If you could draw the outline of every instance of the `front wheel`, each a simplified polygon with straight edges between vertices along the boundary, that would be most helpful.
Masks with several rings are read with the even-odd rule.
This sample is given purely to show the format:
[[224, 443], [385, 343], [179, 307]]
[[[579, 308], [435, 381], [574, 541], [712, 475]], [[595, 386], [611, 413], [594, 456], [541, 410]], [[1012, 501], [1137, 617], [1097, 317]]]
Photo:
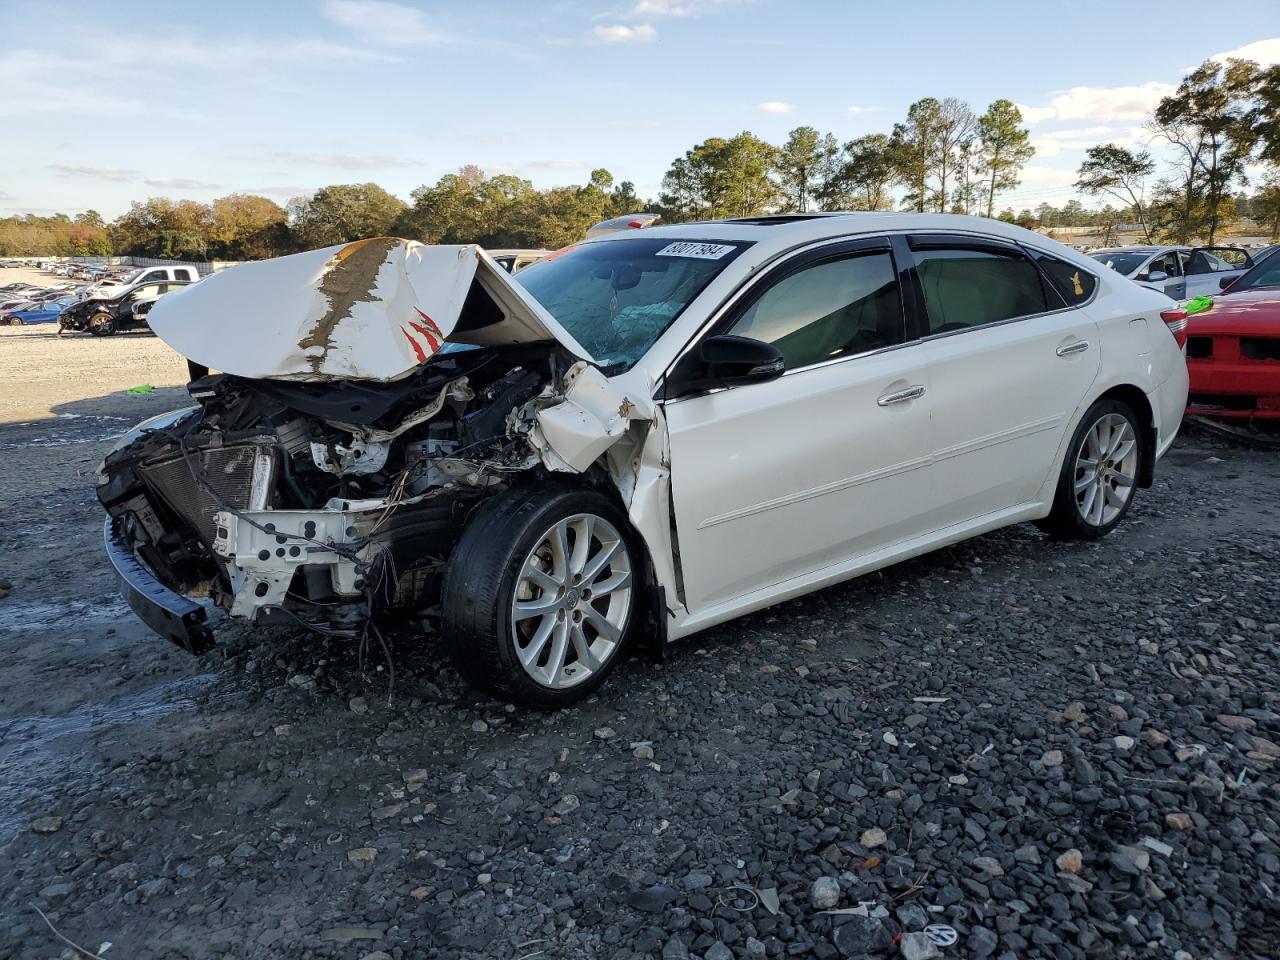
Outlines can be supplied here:
[[443, 623], [445, 639], [451, 658], [467, 682], [500, 697], [537, 708], [554, 709], [579, 701], [596, 689], [619, 660], [641, 608], [641, 553], [624, 514], [610, 498], [597, 490], [568, 486], [514, 489], [493, 497], [474, 515], [451, 556], [443, 585]]
[[116, 333], [116, 324], [114, 318], [108, 313], [103, 312], [92, 315], [88, 322], [88, 329], [91, 334], [99, 336], [108, 336]]
[[9, 325], [19, 327], [23, 325], [23, 321], [19, 318], [10, 318]]
[[1142, 453], [1141, 426], [1132, 409], [1126, 404], [1113, 400], [1100, 400], [1087, 411], [1071, 440], [1061, 472], [1051, 513], [1038, 523], [1046, 532], [1065, 539], [1096, 540], [1106, 535], [1119, 524], [1129, 510], [1140, 473]]

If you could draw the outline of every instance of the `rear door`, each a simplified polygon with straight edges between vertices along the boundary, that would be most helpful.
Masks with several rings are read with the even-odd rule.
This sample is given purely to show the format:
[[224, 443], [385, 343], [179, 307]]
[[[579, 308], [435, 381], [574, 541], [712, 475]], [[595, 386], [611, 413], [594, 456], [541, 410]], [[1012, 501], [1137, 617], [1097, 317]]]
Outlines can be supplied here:
[[1222, 246], [1205, 246], [1195, 248], [1185, 253], [1186, 297], [1213, 296], [1220, 291], [1224, 280], [1230, 281], [1244, 273], [1254, 263], [1243, 248]]
[[932, 457], [939, 500], [932, 526], [942, 528], [1031, 502], [1054, 463], [1064, 432], [1071, 428], [1072, 415], [1096, 377], [1100, 362], [1097, 327], [1086, 309], [1095, 285], [1087, 271], [1077, 269], [1068, 275], [1070, 300], [1060, 295], [1025, 251], [1010, 242], [966, 236], [934, 234], [910, 236], [927, 324], [923, 341], [928, 360], [932, 403]]

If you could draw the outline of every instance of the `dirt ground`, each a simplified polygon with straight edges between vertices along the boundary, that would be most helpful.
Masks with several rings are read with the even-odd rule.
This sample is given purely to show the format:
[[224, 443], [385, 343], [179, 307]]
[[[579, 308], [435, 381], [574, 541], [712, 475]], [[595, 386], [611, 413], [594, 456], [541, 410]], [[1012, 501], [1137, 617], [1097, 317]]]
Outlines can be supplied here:
[[1029, 526], [1011, 528], [713, 630], [676, 649], [666, 663], [628, 662], [590, 703], [556, 715], [528, 714], [472, 694], [427, 639], [390, 650], [395, 687], [382, 658], [304, 636], [223, 629], [216, 653], [195, 660], [150, 634], [119, 600], [101, 545], [103, 515], [93, 495], [94, 468], [114, 436], [136, 421], [184, 403], [185, 364], [153, 336], [58, 337], [50, 327], [0, 328], [0, 577], [11, 582], [0, 617], [0, 958], [70, 957], [36, 910], [79, 945], [108, 957], [663, 957], [747, 958], [886, 954], [925, 918], [950, 924], [963, 938], [945, 957], [1269, 956], [1277, 936], [1276, 643], [1280, 617], [1277, 455], [1184, 435], [1122, 528], [1099, 545], [1055, 545]]

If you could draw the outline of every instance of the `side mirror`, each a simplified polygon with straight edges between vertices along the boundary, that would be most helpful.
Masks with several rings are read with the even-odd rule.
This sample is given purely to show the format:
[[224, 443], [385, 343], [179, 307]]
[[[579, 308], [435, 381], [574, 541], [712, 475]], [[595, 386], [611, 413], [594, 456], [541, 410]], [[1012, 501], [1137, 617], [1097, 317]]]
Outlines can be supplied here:
[[711, 336], [683, 358], [673, 371], [668, 386], [668, 396], [673, 397], [689, 391], [744, 385], [775, 379], [785, 373], [785, 361], [780, 351], [772, 344], [746, 337], [731, 335]]
[[1150, 282], [1165, 282], [1168, 278], [1167, 273], [1157, 270], [1153, 270], [1148, 273], [1146, 279]]
[[1219, 282], [1219, 286], [1220, 290], [1225, 290], [1232, 285], [1237, 278], [1235, 277], [1222, 277]]

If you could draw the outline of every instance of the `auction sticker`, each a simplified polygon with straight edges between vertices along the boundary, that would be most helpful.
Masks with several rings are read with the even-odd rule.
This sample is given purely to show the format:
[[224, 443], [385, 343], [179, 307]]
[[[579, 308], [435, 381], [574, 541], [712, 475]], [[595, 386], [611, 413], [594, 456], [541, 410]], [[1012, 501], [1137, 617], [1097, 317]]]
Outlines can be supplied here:
[[656, 252], [656, 256], [678, 257], [717, 260], [736, 249], [732, 245], [687, 241], [685, 242], [673, 242]]

